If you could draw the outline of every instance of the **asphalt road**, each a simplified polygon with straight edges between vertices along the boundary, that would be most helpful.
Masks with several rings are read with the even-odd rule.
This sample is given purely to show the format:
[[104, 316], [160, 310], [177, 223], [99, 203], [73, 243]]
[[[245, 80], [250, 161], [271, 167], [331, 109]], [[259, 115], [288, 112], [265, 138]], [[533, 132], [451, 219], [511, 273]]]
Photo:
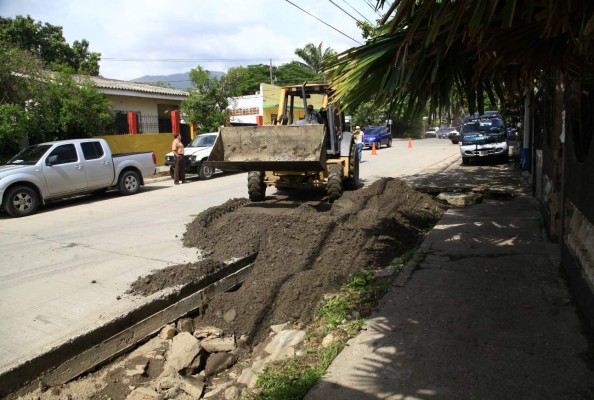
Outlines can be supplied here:
[[[30, 217], [14, 219], [0, 212], [0, 339], [0, 374], [61, 345], [71, 338], [92, 330], [148, 300], [125, 294], [129, 284], [143, 274], [172, 265], [197, 261], [200, 257], [199, 251], [183, 247], [181, 241], [186, 225], [201, 211], [230, 199], [247, 196], [247, 179], [245, 173], [219, 174], [207, 181], [192, 180], [187, 184], [174, 186], [171, 179], [150, 182], [139, 194], [125, 197], [113, 191], [101, 196], [86, 196], [53, 203], [40, 209], [38, 213]], [[458, 147], [447, 140], [425, 139], [413, 141], [410, 148], [407, 141], [394, 141], [393, 147], [380, 149], [375, 156], [370, 150], [364, 150], [360, 173], [363, 184], [368, 185], [382, 177], [400, 177], [441, 170], [460, 160]], [[274, 195], [274, 190], [269, 188], [266, 195]]]

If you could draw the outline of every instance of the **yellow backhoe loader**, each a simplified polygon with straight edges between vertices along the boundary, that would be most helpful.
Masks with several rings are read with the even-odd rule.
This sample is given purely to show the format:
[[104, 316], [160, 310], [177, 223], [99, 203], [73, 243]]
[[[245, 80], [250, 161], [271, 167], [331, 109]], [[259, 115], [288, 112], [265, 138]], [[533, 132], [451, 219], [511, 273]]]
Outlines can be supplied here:
[[[359, 188], [359, 162], [353, 136], [346, 128], [344, 116], [339, 113], [333, 99], [331, 88], [326, 84], [305, 84], [301, 85], [281, 87], [278, 113], [273, 125], [235, 127], [222, 127], [206, 164], [224, 170], [238, 170], [248, 172], [248, 194], [251, 201], [264, 201], [267, 187], [272, 186], [278, 189], [297, 188], [321, 188], [326, 190], [330, 203], [341, 197], [344, 189], [353, 190]], [[316, 103], [319, 107], [319, 112], [315, 117], [308, 108], [308, 104]]]

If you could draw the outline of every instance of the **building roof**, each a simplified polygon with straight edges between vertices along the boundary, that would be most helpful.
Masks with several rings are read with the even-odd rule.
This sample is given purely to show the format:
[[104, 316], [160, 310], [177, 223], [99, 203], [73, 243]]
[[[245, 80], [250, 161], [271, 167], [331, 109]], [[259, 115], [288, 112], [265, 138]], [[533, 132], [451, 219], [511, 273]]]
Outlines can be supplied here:
[[92, 76], [89, 77], [99, 90], [107, 94], [134, 95], [144, 97], [150, 97], [155, 96], [164, 97], [162, 96], [177, 98], [182, 100], [188, 97], [189, 93], [181, 90], [136, 82], [124, 81]]

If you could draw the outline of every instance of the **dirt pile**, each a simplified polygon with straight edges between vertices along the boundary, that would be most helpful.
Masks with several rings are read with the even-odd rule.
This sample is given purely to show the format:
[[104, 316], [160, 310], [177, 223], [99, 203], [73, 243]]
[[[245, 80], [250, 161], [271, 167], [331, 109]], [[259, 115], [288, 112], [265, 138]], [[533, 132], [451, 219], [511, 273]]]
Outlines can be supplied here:
[[238, 290], [220, 295], [213, 299], [194, 322], [195, 326], [210, 325], [222, 328], [227, 334], [246, 335], [250, 344], [255, 345], [265, 338], [271, 325], [297, 321], [309, 323], [324, 294], [334, 292], [361, 268], [383, 269], [395, 258], [418, 245], [426, 233], [444, 213], [445, 207], [430, 196], [416, 191], [401, 180], [384, 178], [361, 190], [346, 193], [332, 205], [322, 202], [271, 199], [261, 203], [250, 203], [245, 199], [233, 199], [220, 206], [206, 210], [188, 225], [183, 239], [184, 245], [202, 249], [206, 259], [197, 263], [170, 267], [138, 280], [130, 287], [133, 294], [149, 294], [169, 286], [182, 285], [214, 272], [231, 259], [257, 254], [251, 274]]

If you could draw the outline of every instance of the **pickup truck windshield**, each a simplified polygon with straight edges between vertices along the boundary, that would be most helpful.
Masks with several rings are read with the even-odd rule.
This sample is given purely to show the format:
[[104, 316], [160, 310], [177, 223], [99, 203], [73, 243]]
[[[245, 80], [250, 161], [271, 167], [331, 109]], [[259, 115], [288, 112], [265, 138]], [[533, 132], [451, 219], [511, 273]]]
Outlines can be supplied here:
[[7, 165], [32, 165], [36, 164], [39, 160], [47, 151], [53, 145], [35, 145], [26, 148], [20, 152], [15, 156], [7, 162]]
[[216, 139], [216, 135], [210, 135], [206, 136], [198, 136], [186, 147], [212, 147]]

